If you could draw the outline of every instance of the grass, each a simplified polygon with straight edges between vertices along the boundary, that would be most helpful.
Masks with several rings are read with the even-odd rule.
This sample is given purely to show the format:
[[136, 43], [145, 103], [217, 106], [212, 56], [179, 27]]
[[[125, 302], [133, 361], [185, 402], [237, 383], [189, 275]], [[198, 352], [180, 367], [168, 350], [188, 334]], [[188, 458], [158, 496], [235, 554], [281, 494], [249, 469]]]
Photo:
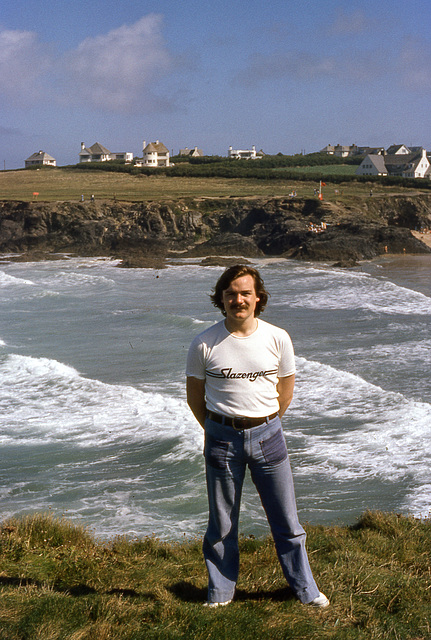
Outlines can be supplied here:
[[[34, 192], [38, 192], [37, 201], [80, 201], [82, 193], [87, 201], [93, 193], [97, 200], [145, 201], [150, 200], [162, 201], [183, 198], [254, 197], [270, 198], [275, 196], [286, 197], [294, 190], [300, 198], [314, 197], [314, 189], [319, 187], [319, 182], [306, 182], [291, 180], [271, 180], [228, 178], [170, 177], [160, 175], [148, 176], [102, 171], [80, 171], [65, 168], [9, 171], [0, 171], [0, 200], [13, 200], [30, 201], [35, 200]], [[370, 186], [365, 183], [357, 182], [334, 184], [328, 183], [324, 189], [324, 200], [338, 201], [349, 199], [362, 199], [369, 196]], [[374, 196], [398, 193], [412, 193], [411, 189], [398, 186], [394, 187], [374, 184], [373, 189]], [[316, 171], [316, 167], [310, 167], [310, 171]], [[297, 170], [304, 173], [305, 167]]]
[[202, 607], [206, 592], [206, 576], [199, 539], [168, 543], [154, 538], [130, 540], [120, 538], [107, 542], [99, 541], [86, 529], [42, 513], [3, 522], [0, 537], [0, 640], [7, 640], [166, 640], [184, 638], [196, 640], [292, 639], [341, 640], [387, 639], [396, 640], [427, 640], [431, 639], [430, 590], [431, 521], [375, 512], [364, 514], [355, 527], [307, 526], [309, 558], [320, 587], [331, 599], [331, 607], [321, 611], [302, 605], [293, 598], [281, 574], [271, 541], [267, 539], [242, 538], [240, 579], [235, 601], [227, 607], [215, 610]]

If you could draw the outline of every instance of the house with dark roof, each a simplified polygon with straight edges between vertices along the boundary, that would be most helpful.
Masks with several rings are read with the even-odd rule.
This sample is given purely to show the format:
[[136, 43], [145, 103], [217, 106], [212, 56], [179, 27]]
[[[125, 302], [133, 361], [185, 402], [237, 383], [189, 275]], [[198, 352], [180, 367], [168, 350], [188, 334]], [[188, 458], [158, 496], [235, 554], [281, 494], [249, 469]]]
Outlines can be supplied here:
[[56, 166], [56, 160], [52, 156], [41, 150], [36, 152], [29, 157], [25, 161], [25, 168], [39, 165], [46, 166]]
[[90, 147], [86, 147], [84, 142], [81, 142], [81, 151], [79, 154], [79, 162], [102, 162], [114, 160], [123, 160], [130, 163], [133, 159], [133, 153], [129, 152], [120, 152], [112, 153], [104, 146], [97, 142]]
[[[431, 173], [430, 168], [431, 166], [425, 149], [421, 148], [418, 151], [405, 153], [404, 151], [391, 154], [387, 153], [380, 155], [368, 154], [361, 163], [356, 171], [356, 175], [381, 175], [398, 176], [408, 178], [429, 178]], [[389, 147], [388, 151], [394, 149], [394, 147]]]
[[353, 144], [349, 146], [337, 144], [336, 146], [328, 145], [322, 149], [321, 149], [319, 153], [324, 153], [328, 155], [334, 155], [338, 157], [347, 157], [359, 155], [374, 154], [384, 153], [384, 147], [358, 147], [357, 145]]
[[190, 157], [203, 157], [203, 153], [202, 149], [198, 149], [196, 145], [193, 149], [189, 149], [188, 147], [179, 150], [179, 155], [185, 157], [183, 156]]
[[410, 149], [403, 144], [399, 145], [392, 145], [386, 150], [386, 154], [391, 155], [406, 155], [416, 150], [417, 151], [417, 147], [415, 150], [411, 149]]

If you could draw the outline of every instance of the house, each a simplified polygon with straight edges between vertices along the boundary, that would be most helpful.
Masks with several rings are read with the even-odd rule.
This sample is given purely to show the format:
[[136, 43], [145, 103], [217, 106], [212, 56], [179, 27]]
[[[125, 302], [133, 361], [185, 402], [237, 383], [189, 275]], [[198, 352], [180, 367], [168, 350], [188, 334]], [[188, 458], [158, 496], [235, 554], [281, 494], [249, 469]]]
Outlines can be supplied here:
[[262, 158], [265, 154], [262, 150], [256, 153], [256, 148], [254, 144], [251, 149], [245, 150], [237, 150], [239, 149], [234, 150], [230, 145], [227, 153], [229, 158], [240, 159], [258, 159]]
[[322, 149], [321, 149], [319, 153], [324, 153], [327, 155], [333, 155], [334, 153], [334, 149], [335, 149], [333, 145], [327, 145]]
[[87, 149], [84, 142], [81, 142], [81, 151], [79, 154], [79, 162], [102, 162], [114, 160], [123, 160], [130, 163], [133, 159], [133, 153], [129, 152], [120, 152], [112, 153], [104, 146], [97, 142]]
[[[381, 175], [398, 176], [408, 178], [419, 178], [430, 177], [430, 163], [425, 149], [419, 147], [418, 151], [406, 153], [403, 151], [397, 153], [378, 155], [370, 154], [366, 156], [356, 171], [356, 175]], [[390, 146], [388, 150], [392, 150], [395, 148]]]
[[328, 155], [334, 155], [338, 157], [346, 157], [357, 154], [357, 149], [356, 145], [352, 145], [348, 146], [338, 144], [334, 146], [332, 145], [328, 145], [321, 150], [320, 153], [324, 153]]
[[146, 144], [146, 141], [143, 142], [143, 159], [135, 159], [135, 166], [160, 167], [166, 167], [170, 166], [170, 156], [169, 151], [165, 145], [158, 140]]
[[203, 151], [195, 146], [194, 149], [185, 148], [179, 150], [179, 155], [181, 156], [194, 157], [203, 157]]
[[391, 155], [405, 155], [410, 153], [413, 152], [413, 149], [410, 149], [403, 144], [399, 145], [392, 145], [386, 150], [386, 154]]
[[25, 161], [25, 168], [39, 165], [52, 166], [56, 167], [56, 160], [52, 156], [41, 150], [36, 152], [29, 157]]
[[385, 164], [384, 156], [381, 154], [367, 154], [366, 156], [359, 166], [356, 171], [356, 175], [384, 176], [388, 176], [388, 171]]
[[360, 155], [375, 154], [377, 155], [384, 152], [384, 147], [359, 147], [354, 144], [348, 146], [337, 144], [336, 146], [328, 145], [322, 149], [321, 149], [319, 153], [324, 153], [327, 155], [334, 155], [338, 157], [348, 157]]
[[357, 154], [356, 153], [356, 149], [357, 149], [356, 145], [352, 145], [348, 146], [337, 144], [334, 148], [334, 155], [338, 157], [346, 157]]
[[407, 178], [424, 178], [430, 166], [426, 151], [425, 149], [421, 148], [420, 152], [416, 152], [405, 154], [396, 154], [391, 156], [387, 155], [385, 157], [385, 163], [388, 169], [389, 175], [400, 176]]
[[373, 155], [381, 155], [385, 153], [385, 151], [384, 147], [372, 147], [366, 146], [364, 147], [356, 147], [356, 153], [353, 155], [363, 155], [363, 156], [372, 154]]

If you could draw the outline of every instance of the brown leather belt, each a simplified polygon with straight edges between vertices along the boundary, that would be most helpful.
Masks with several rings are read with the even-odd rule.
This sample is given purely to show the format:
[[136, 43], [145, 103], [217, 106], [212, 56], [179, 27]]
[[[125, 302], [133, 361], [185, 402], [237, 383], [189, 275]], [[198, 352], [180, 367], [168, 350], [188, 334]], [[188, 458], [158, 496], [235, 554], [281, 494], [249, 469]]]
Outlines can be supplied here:
[[275, 418], [279, 414], [276, 412], [271, 415], [263, 417], [251, 418], [253, 417], [231, 417], [222, 415], [208, 410], [207, 413], [207, 417], [213, 421], [217, 422], [224, 425], [230, 426], [237, 430], [243, 430], [252, 428], [258, 426], [271, 420]]

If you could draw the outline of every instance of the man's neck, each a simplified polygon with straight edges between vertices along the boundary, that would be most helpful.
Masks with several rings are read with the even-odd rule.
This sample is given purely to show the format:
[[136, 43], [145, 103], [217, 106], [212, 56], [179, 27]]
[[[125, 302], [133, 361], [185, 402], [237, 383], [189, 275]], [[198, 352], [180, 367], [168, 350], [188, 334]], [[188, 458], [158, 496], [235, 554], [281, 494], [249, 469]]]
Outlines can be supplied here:
[[248, 336], [255, 332], [258, 326], [258, 321], [254, 316], [245, 320], [236, 321], [231, 318], [226, 318], [225, 322], [225, 326], [229, 333], [237, 336], [244, 337]]

